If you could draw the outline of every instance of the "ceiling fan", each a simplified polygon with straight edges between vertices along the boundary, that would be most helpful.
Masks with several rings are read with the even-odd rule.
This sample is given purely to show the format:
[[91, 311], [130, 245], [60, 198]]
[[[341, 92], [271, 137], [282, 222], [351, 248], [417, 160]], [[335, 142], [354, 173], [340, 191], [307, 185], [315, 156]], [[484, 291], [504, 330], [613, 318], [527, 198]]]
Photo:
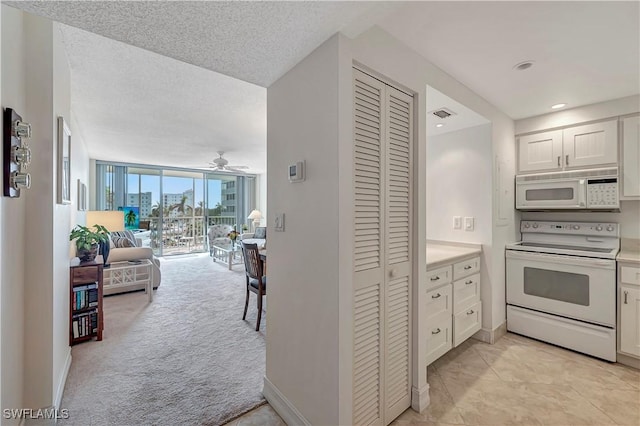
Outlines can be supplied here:
[[214, 159], [213, 161], [209, 163], [210, 167], [213, 171], [218, 172], [227, 172], [246, 173], [241, 169], [248, 169], [248, 166], [232, 166], [228, 165], [228, 160], [223, 157], [225, 151], [216, 151], [219, 157]]

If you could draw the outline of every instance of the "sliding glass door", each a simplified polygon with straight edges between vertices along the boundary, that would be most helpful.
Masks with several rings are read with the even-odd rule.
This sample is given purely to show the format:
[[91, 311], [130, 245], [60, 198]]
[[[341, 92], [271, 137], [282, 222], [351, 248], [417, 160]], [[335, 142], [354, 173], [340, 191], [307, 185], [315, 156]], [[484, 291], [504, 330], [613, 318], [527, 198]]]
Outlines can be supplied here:
[[240, 232], [244, 225], [249, 225], [248, 214], [255, 206], [255, 178], [252, 174], [239, 176], [223, 173], [214, 174], [201, 171], [159, 167], [96, 162], [96, 187], [95, 210], [119, 210], [134, 211], [138, 220], [135, 231], [145, 246], [151, 247], [157, 256], [208, 251], [206, 235], [208, 227], [215, 224], [235, 225]]

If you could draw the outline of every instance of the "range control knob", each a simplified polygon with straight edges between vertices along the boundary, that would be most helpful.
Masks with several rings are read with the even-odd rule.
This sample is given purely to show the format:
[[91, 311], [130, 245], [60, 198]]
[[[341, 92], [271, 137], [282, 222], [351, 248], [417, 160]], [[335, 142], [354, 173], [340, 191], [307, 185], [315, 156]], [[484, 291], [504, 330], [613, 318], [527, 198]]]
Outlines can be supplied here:
[[615, 230], [613, 229], [615, 229], [613, 225], [608, 225], [607, 227], [607, 231], [611, 232]]
[[600, 225], [597, 225], [596, 228], [597, 231], [602, 231], [603, 229], [604, 228]]
[[571, 227], [575, 230], [579, 230], [580, 228], [580, 226], [578, 225], [574, 225]]
[[530, 224], [528, 223], [524, 223], [524, 228], [529, 228], [530, 226]]
[[532, 225], [534, 229], [537, 228], [538, 228], [538, 224], [536, 223], [535, 223]]

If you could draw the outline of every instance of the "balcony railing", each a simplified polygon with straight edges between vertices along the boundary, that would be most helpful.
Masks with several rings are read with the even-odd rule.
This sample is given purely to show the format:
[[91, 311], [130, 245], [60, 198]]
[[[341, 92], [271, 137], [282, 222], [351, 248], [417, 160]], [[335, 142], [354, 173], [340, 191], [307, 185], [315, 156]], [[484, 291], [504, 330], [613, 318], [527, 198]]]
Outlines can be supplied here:
[[151, 240], [150, 245], [156, 255], [161, 255], [182, 254], [186, 253], [203, 252], [208, 250], [206, 234], [209, 225], [222, 224], [233, 225], [237, 222], [235, 216], [197, 216], [193, 217], [164, 217], [161, 226], [159, 218], [147, 218], [149, 221]]

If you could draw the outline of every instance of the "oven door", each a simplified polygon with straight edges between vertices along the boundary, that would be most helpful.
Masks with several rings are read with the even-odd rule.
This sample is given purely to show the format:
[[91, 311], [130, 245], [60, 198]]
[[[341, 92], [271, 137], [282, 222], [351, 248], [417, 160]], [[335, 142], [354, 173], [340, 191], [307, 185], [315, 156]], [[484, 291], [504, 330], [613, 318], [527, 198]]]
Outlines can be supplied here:
[[507, 303], [518, 306], [611, 327], [615, 327], [616, 311], [616, 291], [615, 260], [587, 258], [573, 256], [506, 250], [506, 277]]
[[516, 184], [516, 208], [523, 210], [573, 209], [586, 209], [586, 183], [584, 179], [570, 179], [527, 181], [518, 181], [517, 177]]

